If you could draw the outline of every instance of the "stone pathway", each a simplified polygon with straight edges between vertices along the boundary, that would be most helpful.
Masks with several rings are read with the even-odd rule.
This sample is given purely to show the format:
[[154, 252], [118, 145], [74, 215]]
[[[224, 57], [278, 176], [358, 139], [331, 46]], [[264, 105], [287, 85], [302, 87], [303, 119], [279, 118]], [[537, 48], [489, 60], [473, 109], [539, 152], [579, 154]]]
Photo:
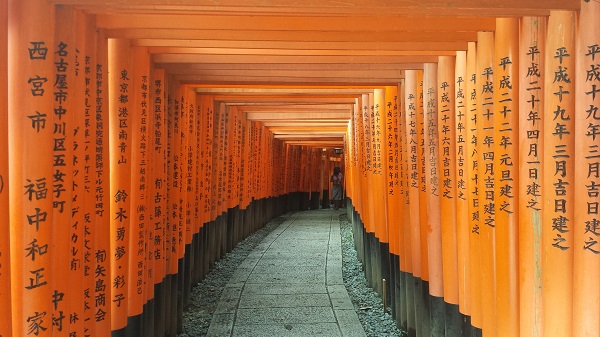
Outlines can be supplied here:
[[207, 336], [217, 337], [268, 336], [332, 336], [363, 337], [365, 334], [343, 283], [340, 230], [338, 217], [341, 211], [327, 210], [312, 210], [294, 214], [263, 240], [239, 267], [224, 290], [212, 320]]

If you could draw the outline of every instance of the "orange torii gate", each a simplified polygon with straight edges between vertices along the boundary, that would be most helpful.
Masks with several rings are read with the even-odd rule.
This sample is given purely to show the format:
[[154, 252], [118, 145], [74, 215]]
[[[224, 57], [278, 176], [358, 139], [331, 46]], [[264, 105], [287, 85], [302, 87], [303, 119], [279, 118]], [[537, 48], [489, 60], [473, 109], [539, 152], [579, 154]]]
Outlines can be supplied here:
[[599, 4], [581, 1], [581, 11], [549, 11], [549, 16], [496, 19], [492, 28], [474, 34], [459, 52], [446, 52], [409, 67], [399, 85], [355, 89], [342, 162], [329, 160], [332, 146], [328, 145], [324, 162], [322, 147], [287, 144], [260, 121], [247, 119], [247, 113], [219, 94], [198, 93], [195, 86], [152, 62], [151, 49], [96, 26], [96, 17], [74, 8], [30, 0], [0, 1], [0, 44], [8, 46], [0, 57], [0, 67], [7, 75], [0, 87], [0, 187], [0, 247], [0, 335], [175, 335], [181, 328], [181, 315], [192, 285], [202, 279], [214, 263], [242, 239], [281, 212], [306, 208], [309, 199], [313, 206], [329, 181], [331, 165], [342, 165], [360, 257], [364, 262], [369, 284], [383, 293], [382, 277], [388, 279], [388, 298], [396, 320], [412, 334], [543, 336], [555, 331], [564, 336], [595, 335], [600, 331], [598, 273], [598, 135], [598, 26]]

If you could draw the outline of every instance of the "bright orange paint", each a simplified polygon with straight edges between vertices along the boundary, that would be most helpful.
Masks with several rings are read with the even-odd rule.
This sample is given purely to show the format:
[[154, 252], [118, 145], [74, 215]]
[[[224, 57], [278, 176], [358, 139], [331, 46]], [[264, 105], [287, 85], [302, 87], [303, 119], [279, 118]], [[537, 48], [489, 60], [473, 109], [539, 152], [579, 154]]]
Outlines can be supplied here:
[[[32, 328], [41, 336], [49, 336], [52, 328], [53, 304], [51, 300], [54, 287], [51, 268], [53, 250], [51, 246], [53, 217], [52, 186], [54, 169], [53, 138], [53, 101], [51, 85], [54, 72], [54, 8], [46, 1], [8, 1], [8, 82], [10, 86], [8, 98], [8, 123], [10, 130], [8, 137], [8, 161], [15, 170], [9, 170], [8, 187], [10, 207], [11, 304], [13, 316], [8, 319], [12, 324], [12, 334], [26, 336]], [[35, 88], [44, 89], [44, 94]]]
[[455, 61], [454, 83], [455, 89], [453, 102], [455, 103], [454, 125], [455, 135], [455, 140], [454, 144], [455, 152], [455, 178], [456, 227], [458, 296], [460, 312], [466, 315], [471, 315], [471, 296], [472, 291], [471, 287], [470, 262], [471, 258], [470, 251], [470, 240], [471, 228], [469, 225], [469, 197], [468, 186], [469, 182], [468, 169], [468, 140], [467, 129], [468, 125], [467, 104], [470, 93], [467, 90], [467, 84], [469, 80], [467, 73], [467, 55], [466, 51], [458, 51], [456, 57]]
[[494, 187], [494, 129], [493, 84], [494, 80], [493, 69], [494, 34], [490, 32], [479, 32], [478, 36], [477, 61], [477, 98], [478, 120], [477, 119], [479, 174], [478, 184], [479, 190], [479, 209], [481, 223], [480, 227], [481, 287], [483, 322], [483, 329], [488, 337], [496, 336], [496, 311], [495, 256], [495, 228], [494, 215], [498, 208], [495, 203], [497, 191]]
[[[542, 327], [542, 269], [541, 260], [542, 226], [541, 211], [542, 207], [541, 192], [541, 161], [543, 157], [543, 150], [544, 88], [544, 65], [545, 59], [544, 54], [546, 30], [546, 18], [538, 17], [526, 17], [522, 19], [519, 70], [520, 87], [519, 100], [519, 137], [520, 141], [519, 190], [519, 240], [520, 330], [521, 336], [530, 336], [534, 337], [543, 336]], [[537, 137], [530, 136], [539, 133]]]
[[466, 155], [468, 214], [470, 264], [471, 295], [472, 299], [471, 304], [471, 311], [472, 325], [479, 328], [483, 327], [481, 292], [481, 259], [480, 254], [481, 236], [480, 228], [481, 224], [480, 217], [479, 205], [482, 195], [477, 185], [479, 178], [480, 166], [479, 162], [478, 145], [480, 141], [478, 137], [477, 123], [479, 116], [477, 105], [477, 95], [479, 94], [476, 87], [477, 71], [477, 56], [476, 43], [469, 43], [466, 58], [467, 63], [466, 68], [467, 77], [466, 82], [466, 108], [467, 112], [466, 123], [466, 132], [467, 136], [466, 143], [467, 152]]
[[516, 191], [519, 185], [519, 177], [518, 173], [519, 159], [518, 153], [519, 117], [518, 111], [519, 101], [518, 97], [519, 91], [519, 19], [497, 19], [494, 50], [494, 143], [495, 153], [494, 158], [495, 218], [496, 294], [496, 308], [498, 336], [519, 336], [519, 280], [518, 247], [518, 213], [519, 197]]
[[[9, 193], [8, 183], [9, 179], [8, 150], [8, 76], [0, 78], [0, 145], [2, 150], [0, 150], [0, 223], [5, 224], [0, 227], [0, 335], [12, 336], [11, 313], [11, 283], [10, 258]], [[0, 1], [0, 46], [4, 46], [0, 50], [0, 73], [8, 74], [8, 25], [7, 27], [8, 3], [6, 0]]]
[[444, 295], [442, 255], [442, 234], [440, 214], [440, 188], [438, 139], [437, 80], [437, 64], [429, 63], [424, 64], [423, 81], [423, 104], [424, 108], [423, 117], [423, 129], [424, 163], [426, 203], [427, 215], [426, 225], [429, 279], [429, 293], [434, 296], [443, 297]]
[[[573, 234], [577, 227], [574, 223], [574, 193], [575, 158], [574, 154], [575, 132], [574, 123], [575, 115], [575, 36], [576, 12], [551, 12], [548, 23], [548, 34], [545, 55], [545, 74], [544, 115], [543, 126], [544, 132], [543, 136], [542, 185], [542, 298], [552, 298], [552, 305], [543, 305], [543, 333], [567, 337], [572, 335], [573, 327], [573, 251], [579, 248], [574, 245]], [[563, 91], [562, 97], [555, 93]]]
[[131, 205], [131, 182], [132, 120], [133, 111], [131, 103], [134, 99], [133, 92], [133, 72], [130, 47], [130, 41], [126, 39], [108, 39], [108, 74], [109, 98], [108, 103], [109, 116], [108, 120], [109, 128], [109, 151], [111, 167], [110, 174], [110, 190], [109, 194], [110, 206], [110, 226], [111, 244], [109, 254], [111, 261], [111, 296], [112, 330], [118, 330], [124, 328], [127, 323], [129, 300], [129, 285], [131, 281], [129, 272], [130, 266], [128, 262], [130, 254], [133, 254], [130, 243], [131, 229], [131, 221], [134, 215]]
[[459, 304], [458, 265], [457, 224], [456, 159], [455, 96], [455, 57], [445, 56], [440, 56], [438, 64], [437, 83], [436, 83], [438, 118], [437, 122], [438, 130], [438, 162], [441, 233], [443, 270], [444, 300], [449, 303]]
[[600, 275], [600, 251], [598, 244], [598, 213], [599, 199], [594, 187], [600, 183], [600, 175], [594, 168], [598, 164], [597, 149], [600, 144], [600, 138], [597, 133], [598, 121], [600, 114], [592, 109], [598, 107], [600, 99], [595, 92], [600, 86], [600, 78], [596, 76], [599, 62], [596, 48], [600, 41], [600, 24], [597, 19], [600, 15], [600, 3], [582, 1], [577, 34], [577, 50], [575, 74], [575, 103], [574, 126], [576, 163], [573, 189], [574, 195], [573, 252], [574, 257], [573, 298], [573, 336], [600, 336], [600, 286], [598, 282]]

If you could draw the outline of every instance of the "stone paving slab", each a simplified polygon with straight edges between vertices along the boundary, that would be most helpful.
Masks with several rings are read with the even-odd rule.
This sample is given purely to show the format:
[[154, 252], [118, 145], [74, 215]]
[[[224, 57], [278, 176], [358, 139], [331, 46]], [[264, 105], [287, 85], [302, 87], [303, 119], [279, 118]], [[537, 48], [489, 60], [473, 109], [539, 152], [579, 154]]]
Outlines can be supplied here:
[[305, 307], [331, 307], [331, 302], [328, 294], [316, 294], [312, 293], [310, 294], [283, 294], [275, 295], [271, 294], [259, 295], [254, 294], [244, 295], [239, 299], [239, 308], [262, 308], [266, 307], [273, 308], [298, 307], [298, 306]]
[[311, 337], [315, 336], [330, 337], [337, 337], [342, 336], [337, 323], [324, 323], [302, 324], [296, 323], [292, 324], [289, 323], [283, 324], [237, 325], [233, 331], [233, 337], [254, 337], [261, 336], [294, 337]]
[[246, 309], [238, 307], [235, 325], [260, 324], [295, 323], [336, 323], [336, 318], [331, 307], [294, 307], [290, 308], [252, 308]]
[[341, 241], [338, 214], [332, 210], [315, 210], [295, 213], [265, 238], [238, 268], [224, 290], [209, 329], [208, 336], [229, 337], [260, 336], [321, 336], [364, 337], [365, 333], [351, 302], [342, 280]]

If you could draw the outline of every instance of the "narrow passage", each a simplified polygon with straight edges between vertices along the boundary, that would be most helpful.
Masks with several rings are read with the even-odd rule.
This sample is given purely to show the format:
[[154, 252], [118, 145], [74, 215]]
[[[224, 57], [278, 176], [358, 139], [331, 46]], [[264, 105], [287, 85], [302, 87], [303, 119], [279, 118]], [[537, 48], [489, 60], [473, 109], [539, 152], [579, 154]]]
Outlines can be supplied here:
[[254, 250], [239, 267], [224, 290], [209, 329], [208, 336], [365, 336], [363, 328], [359, 321], [342, 280], [342, 266], [339, 212], [331, 210], [297, 212], [267, 236]]

